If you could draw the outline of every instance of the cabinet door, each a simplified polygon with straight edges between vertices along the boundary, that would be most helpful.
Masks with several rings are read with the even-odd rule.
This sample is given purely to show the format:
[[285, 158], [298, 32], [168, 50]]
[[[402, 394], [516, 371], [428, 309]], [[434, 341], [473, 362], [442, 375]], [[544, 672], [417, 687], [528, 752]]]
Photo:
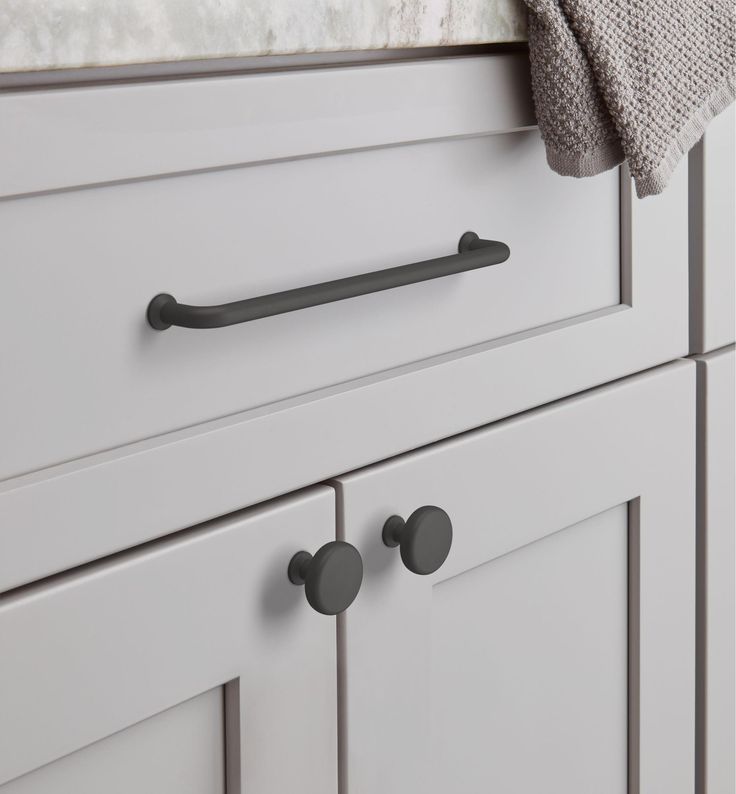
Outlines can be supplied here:
[[731, 346], [698, 358], [698, 657], [700, 666], [698, 672], [698, 794], [732, 794], [736, 788], [735, 752], [736, 746], [734, 667], [736, 658], [735, 636], [736, 614], [734, 568], [736, 513], [735, 495], [736, 481], [736, 407], [734, 403], [734, 385], [736, 378], [736, 350]]
[[237, 794], [282, 794], [289, 791], [329, 794], [337, 791], [335, 622], [309, 608], [302, 589], [289, 583], [286, 570], [293, 553], [303, 549], [313, 551], [334, 538], [334, 492], [323, 486], [266, 507], [219, 520], [175, 538], [4, 596], [0, 601], [0, 793], [5, 794]]
[[[692, 794], [694, 779], [694, 521], [695, 367], [691, 361], [666, 366], [338, 479], [338, 534], [361, 548], [366, 574], [360, 598], [339, 621], [342, 791], [348, 794], [403, 793], [604, 794]], [[384, 546], [381, 529], [389, 515], [408, 517], [418, 506], [441, 506], [453, 521], [453, 542], [448, 558], [435, 573], [419, 576], [407, 570], [397, 549]]]

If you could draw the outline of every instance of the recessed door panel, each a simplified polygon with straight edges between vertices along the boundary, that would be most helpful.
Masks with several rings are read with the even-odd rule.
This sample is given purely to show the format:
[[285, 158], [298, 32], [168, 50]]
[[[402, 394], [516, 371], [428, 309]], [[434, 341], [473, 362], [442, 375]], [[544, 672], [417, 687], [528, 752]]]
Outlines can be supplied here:
[[108, 794], [225, 794], [225, 726], [223, 689], [218, 687], [75, 752], [12, 781], [1, 788], [2, 794], [99, 794], [104, 791]]
[[431, 690], [433, 694], [431, 767], [435, 790], [465, 794], [491, 790], [508, 794], [592, 792], [599, 794], [627, 794], [627, 708], [628, 620], [627, 507], [623, 504], [435, 585], [432, 592]]

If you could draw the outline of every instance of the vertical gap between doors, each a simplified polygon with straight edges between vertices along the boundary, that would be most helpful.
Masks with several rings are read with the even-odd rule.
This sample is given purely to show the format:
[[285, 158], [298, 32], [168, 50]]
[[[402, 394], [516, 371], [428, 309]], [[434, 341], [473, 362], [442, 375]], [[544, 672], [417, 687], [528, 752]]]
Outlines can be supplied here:
[[[347, 748], [348, 740], [347, 701], [347, 625], [346, 612], [337, 615], [336, 624], [337, 698], [337, 774], [338, 794], [347, 794], [348, 790]], [[345, 541], [344, 510], [344, 497], [343, 490], [340, 484], [335, 481], [328, 484], [335, 490], [335, 503], [336, 513], [335, 520], [337, 540]]]
[[688, 237], [689, 309], [689, 354], [699, 353], [704, 350], [703, 302], [704, 282], [704, 209], [705, 189], [704, 178], [705, 144], [703, 137], [688, 153]]
[[619, 169], [619, 204], [620, 220], [619, 224], [620, 268], [620, 304], [633, 306], [632, 244], [632, 179], [627, 165], [623, 164]]
[[628, 742], [628, 794], [640, 794], [640, 616], [640, 500], [638, 497], [628, 503]]
[[696, 546], [695, 550], [696, 566], [696, 633], [695, 678], [696, 683], [695, 702], [695, 794], [704, 794], [707, 790], [707, 699], [707, 577], [707, 501], [705, 497], [707, 470], [706, 440], [707, 436], [707, 371], [705, 362], [696, 361]]

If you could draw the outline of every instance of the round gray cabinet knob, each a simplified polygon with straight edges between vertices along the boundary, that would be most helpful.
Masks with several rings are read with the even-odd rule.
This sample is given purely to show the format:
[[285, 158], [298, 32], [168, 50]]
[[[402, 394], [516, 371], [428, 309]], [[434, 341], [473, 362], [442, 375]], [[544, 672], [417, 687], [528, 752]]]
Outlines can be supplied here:
[[313, 555], [305, 551], [300, 551], [292, 557], [288, 567], [288, 578], [294, 585], [304, 585], [307, 601], [317, 612], [327, 615], [335, 615], [341, 613], [354, 601], [361, 587], [363, 575], [363, 565], [361, 556], [357, 549], [349, 543], [341, 541], [333, 541], [324, 545]]
[[391, 516], [384, 524], [382, 536], [385, 545], [391, 547], [399, 546], [402, 560], [406, 568], [416, 574], [425, 575], [433, 573], [439, 569], [445, 561], [451, 549], [453, 533], [451, 520], [445, 511], [435, 506], [422, 506], [413, 512], [406, 521], [398, 516]]

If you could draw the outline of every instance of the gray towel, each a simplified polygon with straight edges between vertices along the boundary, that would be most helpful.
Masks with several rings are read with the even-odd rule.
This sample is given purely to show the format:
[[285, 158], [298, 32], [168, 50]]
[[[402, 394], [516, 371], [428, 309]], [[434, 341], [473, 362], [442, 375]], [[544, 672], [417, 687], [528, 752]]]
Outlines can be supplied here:
[[699, 140], [708, 122], [734, 100], [736, 43], [736, 0], [526, 0], [529, 10], [529, 41], [534, 99], [549, 164], [558, 173], [577, 177], [592, 176], [627, 160], [639, 197], [661, 193], [678, 161]]

